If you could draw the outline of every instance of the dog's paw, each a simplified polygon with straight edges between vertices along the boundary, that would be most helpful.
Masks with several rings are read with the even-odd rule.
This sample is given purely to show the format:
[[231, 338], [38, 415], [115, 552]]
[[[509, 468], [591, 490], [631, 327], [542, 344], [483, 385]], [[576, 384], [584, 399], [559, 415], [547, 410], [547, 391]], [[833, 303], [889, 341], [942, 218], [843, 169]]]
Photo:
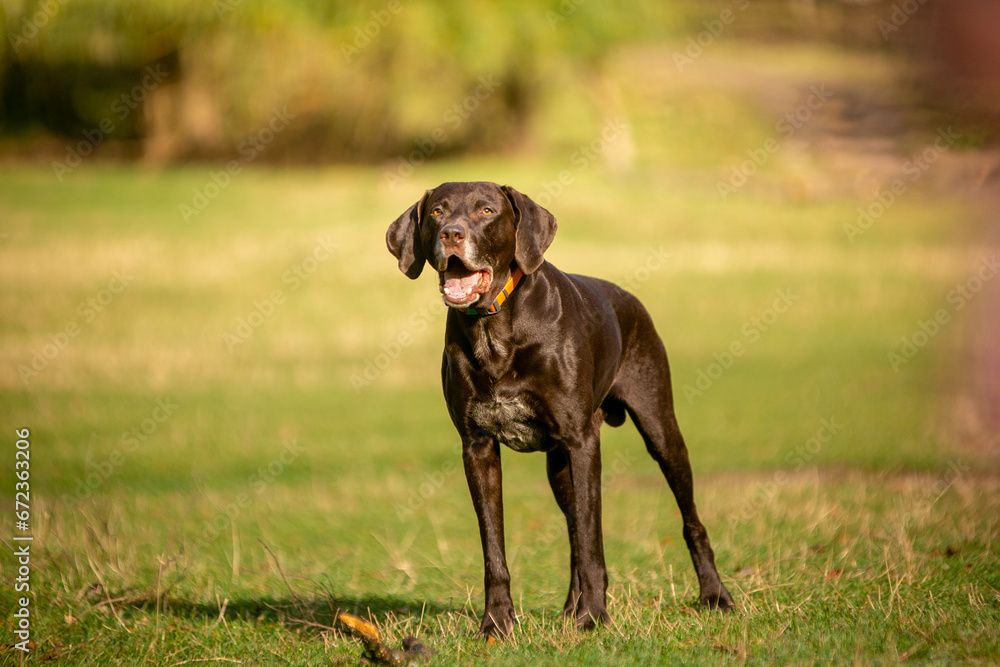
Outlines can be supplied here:
[[732, 597], [726, 588], [719, 582], [718, 588], [708, 591], [703, 591], [700, 596], [701, 605], [713, 610], [729, 611], [735, 609], [735, 603]]
[[513, 629], [516, 619], [513, 607], [506, 607], [508, 608], [496, 609], [487, 611], [483, 617], [478, 635], [491, 643], [495, 641], [504, 639]]
[[610, 623], [610, 617], [607, 611], [603, 608], [598, 611], [587, 611], [577, 610], [576, 617], [576, 629], [584, 631], [590, 631], [596, 629], [599, 625]]
[[584, 600], [578, 591], [571, 589], [561, 614], [564, 619], [572, 620], [578, 630], [589, 631], [604, 623], [610, 623], [610, 617], [606, 609], [606, 602], [602, 599], [596, 600], [590, 603]]

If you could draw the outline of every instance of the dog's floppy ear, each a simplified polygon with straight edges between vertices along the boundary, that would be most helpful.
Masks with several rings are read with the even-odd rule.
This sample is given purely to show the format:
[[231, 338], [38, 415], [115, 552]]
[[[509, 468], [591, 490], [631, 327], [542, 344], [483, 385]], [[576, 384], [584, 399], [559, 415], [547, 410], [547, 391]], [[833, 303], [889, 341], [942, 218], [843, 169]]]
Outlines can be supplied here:
[[550, 212], [538, 205], [529, 198], [509, 186], [502, 186], [501, 189], [510, 202], [515, 212], [516, 238], [515, 259], [518, 265], [525, 274], [530, 274], [537, 270], [544, 261], [543, 254], [553, 240], [557, 227], [556, 219]]
[[416, 279], [421, 273], [425, 262], [425, 258], [421, 246], [420, 231], [419, 227], [424, 204], [431, 191], [429, 190], [412, 206], [391, 224], [387, 231], [386, 240], [388, 249], [398, 260], [399, 269], [410, 279]]

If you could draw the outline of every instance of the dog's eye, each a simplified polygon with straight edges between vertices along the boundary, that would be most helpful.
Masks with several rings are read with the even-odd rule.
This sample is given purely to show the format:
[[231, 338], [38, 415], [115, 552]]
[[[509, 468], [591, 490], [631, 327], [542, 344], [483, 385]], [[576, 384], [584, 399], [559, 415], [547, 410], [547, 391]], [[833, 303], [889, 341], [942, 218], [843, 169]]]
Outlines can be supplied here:
[[483, 214], [487, 215], [491, 215], [495, 213], [494, 209], [493, 209], [489, 207], [485, 207], [482, 211]]
[[431, 210], [431, 215], [435, 216], [439, 216], [443, 214], [443, 211], [441, 207], [436, 207]]

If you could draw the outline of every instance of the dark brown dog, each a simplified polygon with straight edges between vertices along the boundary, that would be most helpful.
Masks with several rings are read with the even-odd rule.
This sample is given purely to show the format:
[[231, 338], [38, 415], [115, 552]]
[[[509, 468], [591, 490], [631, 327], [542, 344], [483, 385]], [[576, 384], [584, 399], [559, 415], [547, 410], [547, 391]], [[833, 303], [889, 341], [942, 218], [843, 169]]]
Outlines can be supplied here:
[[485, 610], [479, 633], [496, 637], [509, 633], [515, 620], [505, 555], [502, 503], [500, 443], [518, 452], [545, 451], [549, 483], [567, 522], [571, 551], [571, 581], [563, 612], [585, 629], [609, 618], [606, 609], [607, 576], [602, 538], [600, 431], [602, 421], [619, 427], [629, 414], [675, 495], [683, 520], [683, 533], [699, 579], [701, 603], [712, 608], [731, 608], [734, 602], [719, 578], [706, 530], [699, 519], [693, 499], [692, 474], [685, 445], [675, 418], [667, 356], [647, 311], [634, 296], [603, 280], [563, 273], [542, 258], [557, 229], [553, 215], [514, 189], [485, 182], [444, 184], [428, 192], [388, 228], [387, 245], [405, 275], [417, 279], [426, 261], [438, 272], [440, 289], [448, 306], [442, 378], [449, 414], [462, 439], [464, 466], [481, 533], [485, 571]]

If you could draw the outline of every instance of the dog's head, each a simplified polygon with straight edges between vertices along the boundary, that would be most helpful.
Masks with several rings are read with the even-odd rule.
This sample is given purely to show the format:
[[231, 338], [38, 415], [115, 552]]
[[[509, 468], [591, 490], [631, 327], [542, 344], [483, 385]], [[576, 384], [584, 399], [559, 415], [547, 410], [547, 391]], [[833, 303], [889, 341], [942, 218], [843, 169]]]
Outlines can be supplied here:
[[458, 308], [469, 308], [481, 300], [486, 304], [502, 289], [504, 279], [514, 261], [525, 275], [535, 272], [544, 261], [543, 254], [553, 240], [557, 225], [553, 215], [514, 189], [488, 182], [452, 183], [427, 191], [422, 198], [390, 225], [386, 237], [388, 249], [399, 261], [399, 269], [411, 279], [418, 278], [426, 261], [438, 271], [440, 289], [447, 305]]

